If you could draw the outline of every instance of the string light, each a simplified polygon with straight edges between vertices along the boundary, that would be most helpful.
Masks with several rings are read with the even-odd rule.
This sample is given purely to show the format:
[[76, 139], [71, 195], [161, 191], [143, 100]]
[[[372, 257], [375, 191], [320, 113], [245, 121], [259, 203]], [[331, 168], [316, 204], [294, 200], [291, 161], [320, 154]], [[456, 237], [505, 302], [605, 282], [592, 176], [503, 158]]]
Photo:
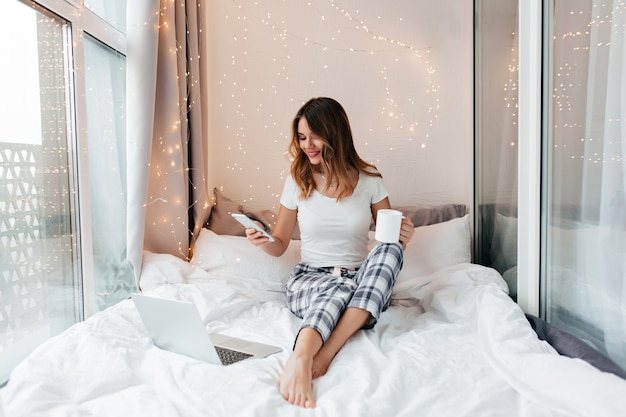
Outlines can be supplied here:
[[[217, 139], [226, 146], [217, 163], [223, 165], [210, 168], [220, 176], [219, 188], [230, 194], [242, 192], [241, 181], [249, 178], [251, 182], [241, 201], [266, 205], [266, 201], [277, 201], [288, 169], [289, 160], [285, 149], [289, 141], [289, 125], [295, 109], [315, 91], [323, 93], [340, 89], [337, 83], [329, 80], [333, 75], [342, 74], [342, 82], [351, 83], [351, 75], [342, 72], [341, 62], [367, 62], [367, 68], [376, 73], [366, 95], [355, 89], [355, 95], [377, 97], [375, 115], [354, 123], [355, 137], [360, 150], [378, 149], [382, 140], [390, 152], [400, 149], [403, 142], [413, 144], [415, 149], [427, 153], [434, 139], [441, 109], [441, 87], [432, 57], [433, 49], [414, 40], [401, 39], [390, 27], [411, 24], [410, 17], [397, 17], [395, 21], [388, 15], [369, 16], [355, 6], [345, 7], [337, 1], [313, 2], [283, 5], [299, 8], [299, 13], [306, 15], [314, 30], [305, 22], [299, 28], [269, 1], [231, 0], [222, 4], [223, 14], [215, 17], [211, 23], [228, 45], [226, 58], [212, 67], [220, 75], [216, 78], [217, 88], [213, 97], [217, 111], [213, 124], [223, 123], [220, 131], [226, 135]], [[612, 15], [623, 10], [618, 4], [610, 11], [609, 4], [593, 4], [593, 10], [570, 11], [570, 18], [582, 22], [578, 27], [568, 26], [568, 30], [555, 36], [563, 47], [566, 55], [555, 68], [553, 98], [554, 110], [555, 152], [565, 152], [575, 160], [585, 159], [584, 144], [593, 143], [593, 137], [586, 137], [585, 128], [575, 108], [581, 88], [581, 72], [587, 69], [578, 63], [588, 61], [590, 34], [595, 30], [604, 33], [622, 30], [614, 25]], [[517, 82], [518, 72], [517, 51], [515, 47], [510, 50], [509, 74], [503, 89], [504, 103], [511, 126], [517, 126]], [[396, 75], [406, 65], [415, 69], [415, 87], [408, 93], [400, 88]], [[594, 150], [585, 158], [596, 163], [624, 160], [620, 154], [608, 155]], [[172, 161], [169, 167], [156, 169], [160, 178], [177, 166], [178, 161]], [[607, 49], [612, 44], [606, 38], [597, 40], [593, 48]], [[559, 140], [560, 135], [581, 138], [580, 145]], [[518, 139], [513, 137], [505, 141], [515, 153]], [[259, 156], [250, 150], [261, 148], [252, 141], [262, 142], [265, 148]], [[608, 123], [620, 123], [619, 117], [609, 117]], [[180, 120], [175, 122], [174, 131], [180, 129]], [[350, 113], [351, 119], [360, 119], [358, 114]], [[230, 173], [233, 179], [224, 176], [224, 172]], [[369, 156], [373, 163], [382, 162]], [[306, 66], [307, 72], [297, 71]], [[181, 53], [177, 47], [172, 54]], [[284, 102], [276, 103], [277, 96]]]
[[[582, 96], [589, 91], [594, 91], [595, 85], [586, 85], [602, 81], [602, 74], [597, 73], [594, 78], [588, 78], [588, 72], [594, 63], [593, 59], [601, 60], [608, 56], [612, 36], [623, 36], [626, 29], [622, 23], [621, 28], [617, 22], [624, 21], [623, 16], [626, 10], [624, 2], [613, 2], [597, 3], [593, 2], [591, 9], [573, 10], [568, 11], [569, 20], [563, 22], [559, 21], [555, 22], [554, 49], [554, 66], [552, 99], [553, 107], [553, 159], [579, 163], [586, 161], [596, 164], [611, 162], [621, 163], [624, 157], [619, 144], [619, 137], [616, 142], [610, 139], [594, 141], [594, 117], [587, 118], [588, 122], [584, 123], [584, 114], [589, 110], [585, 107], [581, 108], [579, 103], [586, 103], [594, 98]], [[619, 116], [613, 118], [611, 114], [605, 114], [599, 122], [605, 126], [601, 129], [607, 133], [613, 131], [612, 126], [618, 126], [621, 120]], [[591, 57], [591, 47], [594, 55]]]
[[[245, 202], [255, 196], [256, 208], [276, 208], [289, 163], [286, 149], [289, 142], [291, 117], [302, 103], [312, 96], [328, 95], [338, 99], [349, 113], [357, 147], [362, 156], [379, 166], [389, 161], [380, 159], [380, 149], [401, 149], [422, 154], [425, 161], [430, 150], [441, 111], [441, 88], [432, 55], [432, 47], [416, 33], [416, 23], [411, 17], [360, 9], [355, 5], [348, 7], [336, 1], [283, 3], [279, 6], [273, 1], [231, 0], [222, 4], [211, 23], [223, 41], [216, 44], [214, 60], [217, 86], [214, 97], [218, 98], [211, 131], [226, 145], [215, 161], [224, 167], [214, 167], [220, 185]], [[253, 183], [248, 195], [241, 195], [241, 180], [247, 178]], [[259, 149], [259, 140], [264, 144], [262, 155], [253, 154], [250, 149]], [[361, 106], [361, 98], [371, 100], [371, 106]], [[306, 22], [293, 16], [306, 15]], [[259, 166], [263, 167], [263, 177], [258, 176]], [[221, 172], [231, 172], [233, 176], [224, 176]], [[359, 85], [359, 78], [367, 85]], [[351, 112], [357, 106], [364, 107]]]

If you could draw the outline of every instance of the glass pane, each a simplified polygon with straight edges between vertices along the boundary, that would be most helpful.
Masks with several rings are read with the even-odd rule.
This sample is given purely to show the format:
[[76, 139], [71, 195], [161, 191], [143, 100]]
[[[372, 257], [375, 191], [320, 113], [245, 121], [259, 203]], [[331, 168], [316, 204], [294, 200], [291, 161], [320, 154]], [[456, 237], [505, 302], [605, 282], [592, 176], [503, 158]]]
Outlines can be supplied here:
[[626, 210], [625, 196], [626, 184], [626, 121], [623, 114], [626, 65], [624, 45], [625, 41], [626, 11], [621, 1], [559, 0], [553, 2], [550, 89], [551, 103], [544, 185], [546, 204], [546, 241], [543, 303], [548, 321], [588, 342], [626, 368]]
[[17, 60], [3, 61], [0, 80], [0, 126], [0, 260], [0, 376], [40, 342], [68, 327], [80, 319], [82, 310], [81, 285], [78, 274], [78, 254], [74, 220], [74, 197], [70, 152], [68, 145], [70, 135], [67, 129], [67, 58], [65, 53], [68, 42], [65, 22], [15, 0], [5, 0], [0, 3], [0, 16], [11, 16], [0, 27], [0, 55], [4, 57], [21, 57]]
[[476, 12], [476, 42], [475, 46], [476, 68], [476, 96], [475, 100], [476, 110], [476, 229], [475, 262], [498, 269], [506, 280], [512, 297], [516, 299], [517, 283], [517, 116], [518, 50], [517, 19], [518, 0], [480, 0], [475, 2]]
[[126, 32], [126, 8], [127, 0], [85, 0], [85, 6], [121, 32], [125, 34]]
[[96, 293], [97, 309], [103, 309], [127, 298], [135, 288], [135, 279], [126, 260], [126, 143], [125, 120], [125, 57], [89, 36], [85, 36], [86, 95], [89, 147], [89, 173], [92, 217], [94, 268], [94, 282]]

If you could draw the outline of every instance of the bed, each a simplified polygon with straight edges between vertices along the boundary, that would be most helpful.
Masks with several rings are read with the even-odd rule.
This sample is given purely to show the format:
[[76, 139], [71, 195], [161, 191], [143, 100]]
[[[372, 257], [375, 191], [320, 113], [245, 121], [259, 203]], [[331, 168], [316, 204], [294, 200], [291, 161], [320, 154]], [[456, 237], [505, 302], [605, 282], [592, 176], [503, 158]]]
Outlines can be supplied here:
[[13, 416], [473, 416], [623, 416], [626, 405], [626, 381], [610, 373], [601, 371], [582, 360], [560, 356], [550, 344], [539, 339], [522, 311], [508, 296], [506, 283], [496, 270], [470, 263], [470, 219], [468, 215], [418, 227], [405, 253], [405, 264], [393, 292], [393, 302], [374, 329], [356, 333], [338, 354], [326, 375], [314, 381], [316, 409], [301, 409], [288, 404], [277, 392], [277, 382], [291, 350], [300, 321], [288, 310], [282, 289], [293, 265], [299, 260], [299, 240], [292, 240], [286, 253], [281, 258], [271, 258], [239, 236], [224, 235], [204, 228], [198, 239], [190, 263], [170, 255], [145, 253], [141, 282], [145, 295], [190, 301], [195, 304], [209, 332], [218, 332], [280, 346], [282, 351], [266, 358], [247, 360], [228, 366], [211, 365], [154, 347], [131, 299], [98, 313], [44, 343], [14, 370], [8, 384], [0, 390], [0, 415]]

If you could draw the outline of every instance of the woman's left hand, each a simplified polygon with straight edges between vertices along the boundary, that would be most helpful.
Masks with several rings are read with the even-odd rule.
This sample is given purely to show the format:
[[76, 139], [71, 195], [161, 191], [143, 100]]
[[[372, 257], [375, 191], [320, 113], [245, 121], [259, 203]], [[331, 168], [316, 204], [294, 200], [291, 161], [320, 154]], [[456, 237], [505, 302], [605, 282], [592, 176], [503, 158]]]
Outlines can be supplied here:
[[403, 217], [402, 220], [400, 232], [399, 240], [402, 245], [403, 250], [412, 238], [415, 230], [414, 225], [410, 219], [406, 217]]

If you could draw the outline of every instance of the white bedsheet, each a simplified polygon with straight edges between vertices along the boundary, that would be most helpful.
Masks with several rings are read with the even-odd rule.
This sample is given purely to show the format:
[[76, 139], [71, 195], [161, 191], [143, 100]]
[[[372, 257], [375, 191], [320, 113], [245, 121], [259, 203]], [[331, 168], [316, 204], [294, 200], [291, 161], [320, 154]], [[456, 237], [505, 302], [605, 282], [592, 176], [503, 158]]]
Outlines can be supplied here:
[[504, 280], [494, 270], [470, 264], [447, 267], [434, 274], [407, 282], [392, 306], [382, 316], [375, 329], [357, 333], [338, 354], [326, 375], [313, 383], [318, 407], [307, 411], [287, 404], [277, 392], [278, 378], [290, 353], [299, 320], [289, 312], [281, 292], [262, 291], [232, 277], [216, 277], [170, 256], [147, 257], [144, 282], [152, 295], [193, 301], [207, 322], [207, 329], [281, 346], [283, 351], [268, 358], [249, 360], [225, 367], [209, 365], [153, 347], [131, 301], [125, 301], [74, 326], [44, 344], [15, 369], [7, 386], [0, 390], [1, 406], [5, 416], [406, 416], [599, 416], [623, 416], [626, 402], [626, 382], [610, 374], [602, 373], [584, 362], [559, 356], [547, 343], [538, 340], [518, 306], [506, 296]]

